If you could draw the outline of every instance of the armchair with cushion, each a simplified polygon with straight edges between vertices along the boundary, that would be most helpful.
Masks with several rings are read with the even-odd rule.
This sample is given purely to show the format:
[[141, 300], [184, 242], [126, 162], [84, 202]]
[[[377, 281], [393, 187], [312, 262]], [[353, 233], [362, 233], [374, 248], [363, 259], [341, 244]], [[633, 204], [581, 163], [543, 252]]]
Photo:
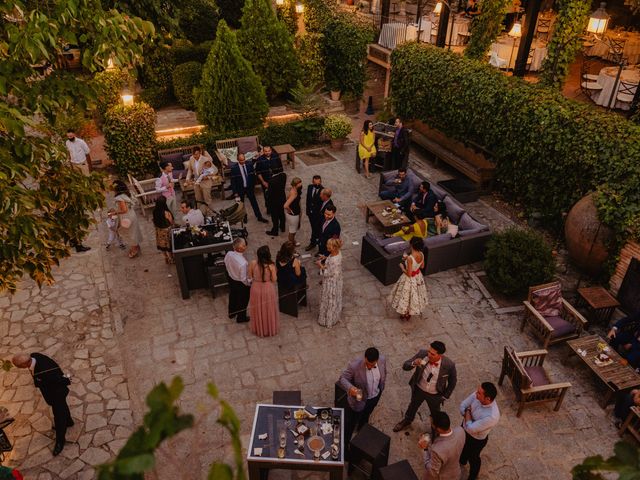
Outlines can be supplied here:
[[555, 402], [554, 411], [558, 411], [571, 384], [566, 382], [560, 383], [552, 383], [543, 365], [547, 352], [546, 350], [540, 350], [521, 352], [515, 352], [513, 348], [505, 346], [501, 373], [497, 384], [502, 385], [505, 376], [509, 377], [513, 387], [518, 405], [517, 417], [520, 417], [525, 406], [549, 402]]
[[525, 313], [521, 325], [521, 332], [528, 323], [532, 328], [534, 333], [543, 343], [543, 349], [550, 345], [579, 337], [586, 326], [587, 321], [575, 308], [562, 298], [561, 286], [558, 281], [546, 284], [530, 287], [527, 301], [524, 301]]

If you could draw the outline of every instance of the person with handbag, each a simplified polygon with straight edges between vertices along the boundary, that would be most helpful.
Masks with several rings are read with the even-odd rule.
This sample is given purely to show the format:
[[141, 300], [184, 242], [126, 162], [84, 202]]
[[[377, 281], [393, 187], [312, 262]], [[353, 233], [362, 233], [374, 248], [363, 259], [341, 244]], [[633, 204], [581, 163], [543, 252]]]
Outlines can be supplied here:
[[135, 202], [131, 197], [128, 189], [125, 183], [120, 180], [115, 180], [113, 184], [113, 188], [115, 195], [116, 211], [120, 219], [120, 226], [124, 231], [128, 231], [131, 240], [130, 242], [131, 246], [128, 254], [129, 258], [134, 258], [140, 255], [141, 251], [140, 244], [142, 241], [142, 234], [137, 215], [134, 209]]

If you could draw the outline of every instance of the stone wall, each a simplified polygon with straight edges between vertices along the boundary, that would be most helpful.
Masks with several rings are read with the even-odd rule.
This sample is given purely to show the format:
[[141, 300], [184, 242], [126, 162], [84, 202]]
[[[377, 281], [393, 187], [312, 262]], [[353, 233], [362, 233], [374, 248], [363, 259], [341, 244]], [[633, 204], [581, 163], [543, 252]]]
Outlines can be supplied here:
[[640, 244], [635, 242], [628, 242], [621, 251], [620, 255], [620, 259], [616, 267], [615, 273], [613, 275], [610, 280], [610, 289], [613, 295], [617, 295], [627, 270], [632, 258], [636, 258], [640, 259]]

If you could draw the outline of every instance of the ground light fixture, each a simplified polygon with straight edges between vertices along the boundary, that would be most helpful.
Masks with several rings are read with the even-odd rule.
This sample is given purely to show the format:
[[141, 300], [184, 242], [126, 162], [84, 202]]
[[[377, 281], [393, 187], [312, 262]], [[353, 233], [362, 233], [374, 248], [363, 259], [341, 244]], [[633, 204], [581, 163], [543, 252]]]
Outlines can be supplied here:
[[134, 96], [130, 93], [126, 91], [121, 94], [121, 98], [124, 106], [133, 106], [134, 102]]
[[304, 6], [302, 3], [298, 2], [295, 7], [296, 13], [298, 13], [300, 14], [304, 12]]

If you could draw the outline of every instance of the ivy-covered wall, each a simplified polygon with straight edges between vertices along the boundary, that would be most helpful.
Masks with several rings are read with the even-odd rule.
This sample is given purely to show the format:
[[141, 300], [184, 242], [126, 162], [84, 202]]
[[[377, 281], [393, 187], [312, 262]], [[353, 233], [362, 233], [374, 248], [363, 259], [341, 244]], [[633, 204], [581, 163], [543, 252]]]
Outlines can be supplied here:
[[518, 78], [508, 77], [484, 63], [424, 44], [406, 44], [393, 51], [391, 86], [394, 106], [397, 113], [407, 119], [419, 119], [457, 139], [474, 141], [493, 152], [497, 165], [497, 180], [502, 191], [513, 199], [520, 201], [529, 213], [538, 211], [548, 226], [561, 227], [564, 212], [588, 192], [596, 189], [598, 208], [601, 220], [616, 232], [619, 240], [630, 235], [640, 237], [640, 127], [618, 115], [601, 111], [591, 105], [564, 98], [556, 89], [528, 83]]

